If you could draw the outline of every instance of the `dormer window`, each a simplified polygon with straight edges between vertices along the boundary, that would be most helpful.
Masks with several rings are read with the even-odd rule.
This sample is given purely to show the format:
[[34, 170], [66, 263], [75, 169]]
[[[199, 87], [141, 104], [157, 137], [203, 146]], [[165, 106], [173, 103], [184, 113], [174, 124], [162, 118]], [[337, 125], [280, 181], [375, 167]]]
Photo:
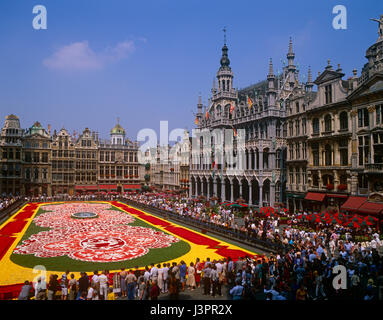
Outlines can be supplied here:
[[331, 85], [326, 85], [325, 88], [325, 100], [326, 102], [324, 103], [328, 104], [332, 103], [332, 85], [330, 84]]

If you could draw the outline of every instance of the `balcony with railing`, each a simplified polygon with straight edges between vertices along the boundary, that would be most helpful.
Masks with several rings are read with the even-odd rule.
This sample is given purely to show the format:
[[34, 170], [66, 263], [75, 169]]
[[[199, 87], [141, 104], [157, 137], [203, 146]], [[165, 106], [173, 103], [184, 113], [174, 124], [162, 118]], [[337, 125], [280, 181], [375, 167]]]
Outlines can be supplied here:
[[382, 173], [383, 171], [383, 163], [375, 163], [371, 164], [366, 164], [365, 167], [365, 172], [370, 173]]

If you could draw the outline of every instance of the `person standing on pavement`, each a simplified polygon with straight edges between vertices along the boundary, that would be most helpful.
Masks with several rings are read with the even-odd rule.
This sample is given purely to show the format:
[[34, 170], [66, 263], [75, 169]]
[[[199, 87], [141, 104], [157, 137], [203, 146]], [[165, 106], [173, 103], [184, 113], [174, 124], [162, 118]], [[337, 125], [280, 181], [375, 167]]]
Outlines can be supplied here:
[[150, 275], [150, 279], [152, 282], [155, 281], [157, 282], [158, 278], [158, 268], [156, 267], [155, 266], [153, 262], [151, 265]]
[[107, 300], [108, 298], [108, 294], [109, 280], [106, 274], [106, 271], [103, 271], [101, 275], [98, 278], [99, 285], [100, 291], [100, 296], [104, 297], [103, 298], [103, 300]]
[[204, 275], [203, 279], [204, 287], [204, 295], [210, 295], [211, 285], [211, 271], [212, 271], [210, 263], [206, 263], [205, 266], [204, 270], [203, 268]]
[[158, 296], [160, 295], [160, 289], [158, 285], [157, 286], [157, 281], [154, 280], [152, 283], [151, 289], [150, 292], [150, 299], [153, 300], [158, 300]]
[[187, 270], [187, 279], [186, 284], [189, 289], [194, 290], [196, 286], [195, 277], [195, 270], [193, 262], [191, 262], [190, 265]]
[[162, 293], [167, 293], [168, 291], [169, 273], [169, 268], [170, 264], [168, 264], [164, 263], [163, 266], [163, 284]]
[[132, 270], [129, 270], [129, 272], [127, 276], [127, 286], [128, 296], [128, 300], [134, 300], [135, 296], [134, 297], [135, 292], [135, 288], [137, 279]]
[[83, 292], [87, 292], [90, 285], [90, 281], [85, 272], [81, 272], [81, 277], [79, 278], [77, 299], [76, 300], [81, 296]]
[[182, 260], [179, 266], [180, 273], [180, 277], [182, 289], [183, 292], [185, 289], [186, 278], [187, 270], [187, 266], [185, 262], [183, 261]]
[[68, 270], [62, 275], [61, 282], [61, 287], [62, 297], [61, 295], [62, 300], [67, 300], [68, 294], [68, 285], [69, 281], [68, 277], [69, 273], [69, 270]]

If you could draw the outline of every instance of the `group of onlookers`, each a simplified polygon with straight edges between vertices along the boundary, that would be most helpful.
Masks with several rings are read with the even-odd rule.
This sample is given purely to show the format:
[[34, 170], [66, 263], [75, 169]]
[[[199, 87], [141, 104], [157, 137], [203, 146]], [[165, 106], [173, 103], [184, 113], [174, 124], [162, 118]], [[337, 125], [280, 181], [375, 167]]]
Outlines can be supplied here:
[[[117, 299], [136, 300], [158, 300], [161, 295], [165, 299], [181, 299], [180, 293], [188, 290], [196, 292], [193, 297], [197, 299], [202, 295], [209, 296], [211, 300], [215, 298], [239, 300], [243, 299], [274, 300], [321, 300], [326, 299], [383, 300], [383, 259], [375, 249], [350, 248], [346, 242], [339, 257], [334, 256], [319, 244], [308, 250], [292, 250], [285, 255], [275, 254], [268, 256], [240, 257], [234, 261], [230, 258], [212, 261], [208, 258], [204, 261], [197, 260], [186, 265], [184, 261], [147, 266], [143, 269], [122, 269], [114, 274], [104, 271], [100, 274], [96, 271], [91, 276], [83, 271], [78, 279], [67, 270], [58, 281], [58, 275], [51, 275], [47, 285], [41, 277], [33, 286], [27, 280], [20, 292], [19, 299], [24, 300], [33, 297], [37, 300], [52, 300], [56, 299], [71, 300], [113, 300]], [[338, 274], [333, 272], [336, 265], [344, 265], [347, 271], [345, 289], [334, 288], [334, 279]]]
[[0, 198], [0, 211], [7, 208], [20, 199], [21, 198], [17, 196], [15, 197], [10, 196], [12, 197], [6, 197]]

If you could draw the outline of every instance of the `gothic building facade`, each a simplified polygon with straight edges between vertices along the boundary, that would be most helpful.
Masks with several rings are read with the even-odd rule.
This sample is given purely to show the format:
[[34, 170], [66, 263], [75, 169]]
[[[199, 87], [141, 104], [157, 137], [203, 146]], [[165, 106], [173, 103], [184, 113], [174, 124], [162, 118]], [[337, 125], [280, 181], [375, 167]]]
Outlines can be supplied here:
[[[196, 119], [197, 127], [194, 131], [195, 137], [192, 144], [199, 147], [193, 147], [190, 176], [190, 196], [197, 196], [202, 195], [208, 198], [215, 197], [223, 200], [234, 201], [240, 198], [251, 205], [258, 206], [282, 204], [285, 200], [286, 178], [285, 162], [286, 156], [286, 99], [292, 91], [298, 79], [294, 60], [295, 56], [291, 39], [287, 55], [288, 65], [284, 66], [281, 74], [275, 75], [271, 59], [267, 79], [256, 84], [240, 90], [234, 88], [233, 83], [234, 75], [230, 66], [230, 61], [228, 57], [228, 48], [225, 42], [222, 51], [221, 65], [217, 73], [217, 89], [214, 81], [211, 98], [204, 111], [200, 100]], [[232, 132], [233, 149], [228, 144], [231, 137], [226, 135], [227, 131]], [[221, 155], [217, 158], [217, 148], [221, 148]], [[233, 156], [236, 161], [228, 161]], [[242, 141], [239, 146], [239, 136]]]
[[[328, 208], [351, 210], [369, 214], [379, 213], [383, 208], [383, 125], [382, 117], [383, 93], [383, 39], [380, 35], [377, 42], [367, 49], [366, 54], [368, 61], [364, 66], [359, 77], [355, 68], [350, 76], [346, 81], [339, 63], [336, 71], [328, 59], [327, 65], [312, 83], [310, 71], [306, 90], [295, 89], [287, 101], [287, 120], [288, 126], [287, 147], [288, 151], [287, 164], [287, 204], [290, 209], [295, 210], [306, 208], [321, 210]], [[312, 84], [317, 85], [317, 92], [312, 92]]]

